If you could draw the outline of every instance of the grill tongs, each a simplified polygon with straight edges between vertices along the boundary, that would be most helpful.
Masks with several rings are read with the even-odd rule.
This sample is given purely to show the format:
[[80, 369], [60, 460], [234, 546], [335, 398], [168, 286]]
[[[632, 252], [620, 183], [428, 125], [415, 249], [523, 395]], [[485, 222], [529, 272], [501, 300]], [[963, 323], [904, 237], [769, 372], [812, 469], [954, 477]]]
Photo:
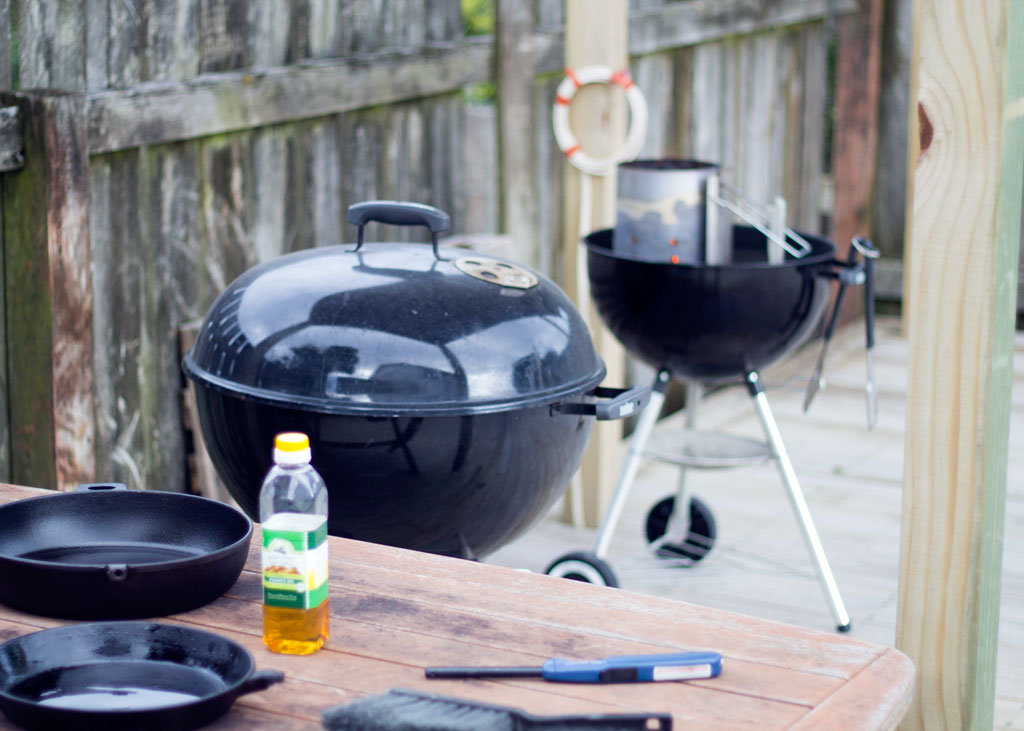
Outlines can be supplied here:
[[874, 288], [875, 260], [881, 254], [871, 241], [862, 237], [853, 237], [846, 262], [836, 261], [837, 271], [826, 275], [836, 278], [839, 284], [834, 307], [824, 332], [822, 346], [804, 398], [803, 409], [806, 412], [818, 391], [826, 386], [822, 375], [827, 349], [836, 327], [843, 303], [846, 287], [851, 284], [864, 286], [866, 345], [866, 379], [865, 388], [867, 403], [867, 421], [869, 429], [873, 429], [877, 420], [877, 393], [875, 385], [873, 352], [874, 344]]

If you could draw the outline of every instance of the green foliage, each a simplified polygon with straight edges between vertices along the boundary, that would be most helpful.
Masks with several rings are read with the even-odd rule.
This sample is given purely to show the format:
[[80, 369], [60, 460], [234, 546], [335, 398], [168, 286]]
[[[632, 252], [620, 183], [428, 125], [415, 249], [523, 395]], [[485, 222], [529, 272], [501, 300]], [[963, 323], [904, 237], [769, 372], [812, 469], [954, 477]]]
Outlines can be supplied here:
[[496, 97], [496, 84], [492, 82], [482, 82], [464, 87], [463, 92], [463, 96], [468, 102], [473, 103], [485, 104], [494, 102]]
[[461, 0], [461, 5], [466, 35], [470, 36], [477, 35], [488, 35], [494, 32], [495, 15], [494, 0]]
[[[461, 0], [461, 6], [466, 36], [489, 35], [494, 34], [495, 20], [495, 0]], [[496, 85], [492, 82], [485, 82], [468, 86], [462, 90], [464, 98], [471, 103], [478, 103], [485, 104], [494, 102], [496, 94]]]

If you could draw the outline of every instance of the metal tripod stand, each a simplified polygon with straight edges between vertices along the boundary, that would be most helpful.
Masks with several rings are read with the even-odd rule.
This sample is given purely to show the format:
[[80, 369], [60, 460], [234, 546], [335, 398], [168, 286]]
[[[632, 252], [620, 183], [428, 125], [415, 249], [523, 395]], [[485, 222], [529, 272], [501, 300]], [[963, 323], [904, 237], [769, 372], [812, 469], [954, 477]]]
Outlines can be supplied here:
[[[684, 452], [681, 457], [647, 452], [647, 445], [661, 410], [672, 374], [662, 369], [656, 374], [649, 403], [638, 419], [614, 493], [589, 551], [569, 553], [553, 562], [547, 569], [548, 574], [611, 586], [619, 585], [605, 557], [643, 456], [677, 463], [682, 469], [677, 494], [655, 506], [648, 518], [648, 538], [658, 556], [698, 561], [709, 551], [714, 541], [714, 521], [706, 507], [692, 498], [687, 511], [678, 508], [686, 505], [684, 491], [685, 475], [687, 468], [728, 467], [771, 459], [775, 461], [839, 632], [849, 631], [851, 624], [816, 529], [757, 372], [749, 371], [743, 379], [753, 400], [765, 434], [765, 443], [739, 438], [744, 454], [710, 456]], [[699, 386], [688, 391], [686, 422], [688, 431], [695, 428]]]

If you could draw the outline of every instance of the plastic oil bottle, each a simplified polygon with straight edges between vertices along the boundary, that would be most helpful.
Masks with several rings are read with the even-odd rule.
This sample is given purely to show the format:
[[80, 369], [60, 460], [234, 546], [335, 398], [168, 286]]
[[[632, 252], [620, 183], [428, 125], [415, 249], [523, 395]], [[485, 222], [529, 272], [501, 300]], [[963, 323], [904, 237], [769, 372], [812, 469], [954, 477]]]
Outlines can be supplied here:
[[329, 623], [327, 537], [328, 495], [324, 481], [311, 464], [311, 451], [307, 435], [297, 432], [286, 432], [275, 436], [272, 466], [262, 484], [259, 502], [263, 536], [262, 559], [263, 594], [263, 640], [271, 651], [289, 654], [310, 654], [322, 647], [329, 636]]

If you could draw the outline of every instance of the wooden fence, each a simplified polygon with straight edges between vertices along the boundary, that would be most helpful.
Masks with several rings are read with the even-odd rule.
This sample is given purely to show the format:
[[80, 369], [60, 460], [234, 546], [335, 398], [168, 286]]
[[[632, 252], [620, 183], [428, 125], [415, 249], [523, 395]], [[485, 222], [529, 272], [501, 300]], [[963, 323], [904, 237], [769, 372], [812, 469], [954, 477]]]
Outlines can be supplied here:
[[[563, 277], [562, 229], [575, 212], [562, 210], [564, 161], [551, 134], [550, 111], [565, 52], [560, 1], [498, 1], [495, 36], [465, 37], [459, 0], [305, 0], [295, 3], [119, 0], [0, 1], [0, 132], [0, 215], [5, 267], [0, 368], [0, 479], [62, 489], [81, 481], [117, 480], [152, 489], [188, 489], [178, 330], [203, 316], [215, 296], [241, 271], [284, 252], [352, 239], [343, 221], [348, 204], [372, 198], [416, 199], [449, 210], [456, 233], [508, 233], [508, 255]], [[793, 224], [827, 234], [830, 126], [829, 49], [837, 25], [869, 0], [734, 0], [671, 2], [633, 0], [629, 19], [630, 68], [650, 105], [652, 122], [642, 155], [699, 157], [723, 163], [725, 179], [757, 202], [785, 195]], [[497, 104], [470, 103], [462, 91], [481, 82], [497, 85]], [[368, 235], [388, 239], [405, 234], [379, 230]]]

